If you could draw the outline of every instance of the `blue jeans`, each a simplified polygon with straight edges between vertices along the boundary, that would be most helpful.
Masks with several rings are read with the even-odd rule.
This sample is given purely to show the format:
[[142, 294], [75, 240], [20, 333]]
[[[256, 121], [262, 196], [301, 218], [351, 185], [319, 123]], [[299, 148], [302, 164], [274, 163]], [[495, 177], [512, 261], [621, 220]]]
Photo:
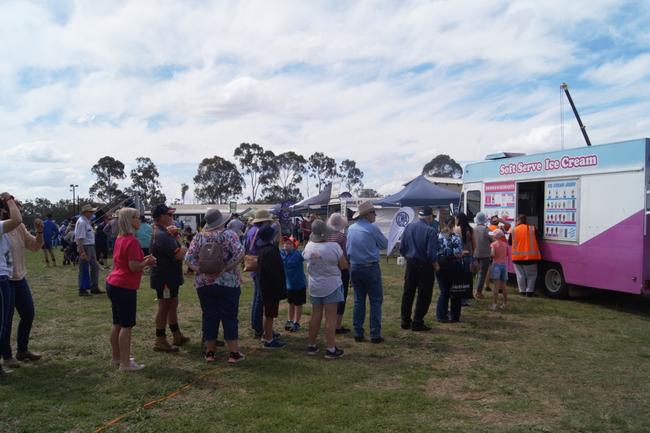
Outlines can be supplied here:
[[4, 360], [12, 358], [12, 353], [10, 345], [10, 341], [14, 306], [15, 300], [15, 290], [6, 276], [0, 277], [0, 293], [2, 300], [0, 319], [0, 354]]
[[354, 290], [354, 302], [353, 321], [354, 333], [356, 337], [364, 337], [364, 325], [366, 309], [366, 296], [369, 300], [370, 306], [370, 334], [371, 338], [381, 338], [381, 332], [382, 307], [383, 299], [383, 291], [380, 267], [378, 263], [363, 265], [352, 265], [351, 270], [351, 279]]
[[27, 352], [28, 350], [29, 338], [35, 314], [35, 310], [31, 291], [26, 279], [23, 279], [18, 281], [10, 281], [15, 290], [15, 309], [18, 313], [20, 317], [20, 321], [18, 325], [17, 334], [17, 352]]
[[238, 317], [239, 301], [241, 292], [240, 287], [229, 287], [214, 284], [197, 288], [197, 292], [202, 310], [202, 319], [203, 341], [217, 340], [219, 323], [223, 323], [224, 333], [224, 339], [228, 341], [238, 340]]
[[263, 309], [262, 294], [260, 285], [259, 281], [259, 277], [257, 273], [251, 273], [254, 285], [254, 289], [251, 310], [251, 327], [256, 333], [261, 334], [263, 331]]
[[[437, 320], [446, 320], [459, 321], [461, 312], [462, 302], [462, 297], [450, 296], [451, 276], [448, 271], [439, 271], [436, 273], [440, 294], [437, 302], [436, 315]], [[451, 308], [449, 305], [451, 300]], [[450, 312], [451, 317], [448, 316]]]

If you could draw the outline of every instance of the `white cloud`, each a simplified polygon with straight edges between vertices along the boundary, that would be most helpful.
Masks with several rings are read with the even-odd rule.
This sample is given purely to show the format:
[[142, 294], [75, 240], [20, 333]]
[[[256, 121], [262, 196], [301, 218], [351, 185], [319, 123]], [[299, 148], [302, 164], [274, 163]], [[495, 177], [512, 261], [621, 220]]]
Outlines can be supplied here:
[[[129, 164], [138, 156], [148, 156], [165, 168], [161, 181], [170, 199], [177, 197], [180, 182], [192, 183], [187, 167], [215, 154], [230, 158], [240, 142], [256, 142], [275, 151], [293, 150], [306, 155], [319, 150], [340, 159], [353, 158], [366, 173], [365, 185], [386, 192], [419, 174], [423, 164], [440, 152], [461, 160], [474, 160], [496, 150], [538, 151], [560, 146], [558, 88], [561, 81], [588, 81], [574, 96], [594, 143], [648, 135], [648, 103], [638, 98], [650, 92], [650, 63], [647, 53], [603, 51], [589, 44], [598, 37], [608, 38], [630, 50], [648, 40], [639, 31], [632, 32], [611, 19], [636, 5], [612, 0], [578, 1], [549, 1], [359, 2], [334, 5], [328, 2], [160, 2], [152, 1], [72, 2], [64, 12], [35, 3], [7, 2], [0, 4], [0, 140], [14, 150], [13, 157], [40, 155], [60, 175], [13, 182], [14, 188], [35, 189], [34, 179], [41, 179], [43, 193], [61, 197], [74, 177], [85, 192], [91, 183], [90, 166], [107, 153]], [[565, 124], [566, 147], [583, 144], [569, 111]], [[645, 12], [641, 11], [630, 26], [641, 30]], [[48, 143], [30, 147], [24, 143]]]

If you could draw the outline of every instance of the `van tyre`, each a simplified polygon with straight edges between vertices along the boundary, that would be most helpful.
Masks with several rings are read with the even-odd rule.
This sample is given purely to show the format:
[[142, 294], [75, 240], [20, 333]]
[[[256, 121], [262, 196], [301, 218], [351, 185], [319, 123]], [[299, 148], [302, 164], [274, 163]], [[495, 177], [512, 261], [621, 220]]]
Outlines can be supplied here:
[[565, 299], [569, 297], [569, 290], [565, 280], [561, 266], [558, 264], [548, 263], [542, 268], [544, 269], [542, 281], [544, 290], [549, 297], [557, 299]]

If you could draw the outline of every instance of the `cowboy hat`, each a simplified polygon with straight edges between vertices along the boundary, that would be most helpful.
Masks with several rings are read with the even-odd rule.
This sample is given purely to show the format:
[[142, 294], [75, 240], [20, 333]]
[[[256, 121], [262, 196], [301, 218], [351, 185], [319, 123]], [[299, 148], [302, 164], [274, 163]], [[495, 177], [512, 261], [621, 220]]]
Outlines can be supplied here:
[[255, 213], [255, 219], [251, 222], [254, 224], [265, 222], [269, 221], [269, 222], [273, 221], [273, 220], [270, 213], [266, 210], [260, 210]]
[[223, 226], [230, 217], [230, 213], [221, 213], [218, 209], [208, 209], [205, 215], [206, 229], [215, 229], [221, 226]]
[[353, 216], [353, 219], [356, 219], [368, 213], [372, 212], [376, 209], [371, 201], [367, 201], [360, 203], [357, 210]]
[[80, 213], [93, 212], [93, 213], [97, 211], [97, 208], [92, 207], [92, 205], [88, 204], [85, 205], [81, 207]]

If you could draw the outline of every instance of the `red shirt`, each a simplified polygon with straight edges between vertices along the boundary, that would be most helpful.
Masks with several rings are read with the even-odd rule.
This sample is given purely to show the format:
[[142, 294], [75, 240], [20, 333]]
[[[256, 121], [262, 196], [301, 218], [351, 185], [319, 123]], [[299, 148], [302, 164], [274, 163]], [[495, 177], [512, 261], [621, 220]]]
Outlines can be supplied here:
[[113, 263], [113, 268], [110, 274], [107, 278], [107, 282], [113, 286], [134, 290], [138, 290], [140, 286], [142, 271], [132, 272], [128, 266], [129, 261], [142, 261], [144, 257], [139, 241], [133, 234], [119, 236], [114, 244]]

